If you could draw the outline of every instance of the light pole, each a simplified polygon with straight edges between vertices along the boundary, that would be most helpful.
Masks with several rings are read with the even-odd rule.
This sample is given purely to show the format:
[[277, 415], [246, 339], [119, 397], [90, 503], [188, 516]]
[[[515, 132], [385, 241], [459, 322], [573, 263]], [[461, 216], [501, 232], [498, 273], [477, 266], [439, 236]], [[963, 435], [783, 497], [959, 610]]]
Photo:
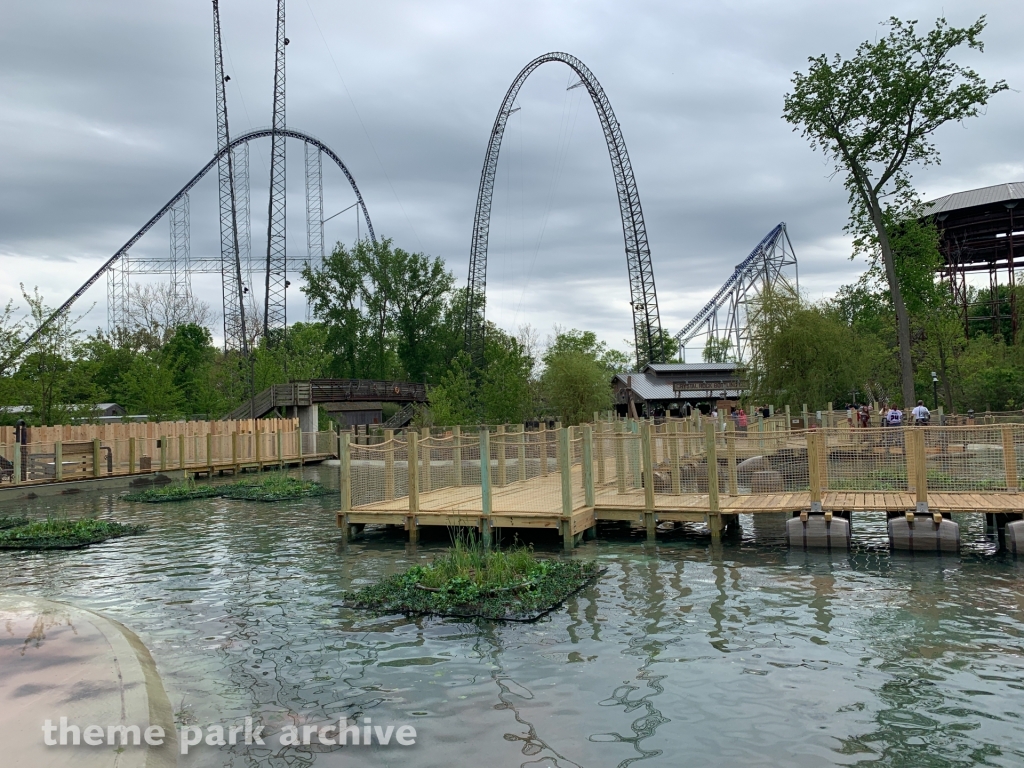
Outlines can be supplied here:
[[937, 373], [934, 371], [931, 372], [933, 387], [933, 407], [936, 411], [938, 407], [937, 396], [937, 390], [938, 380]]

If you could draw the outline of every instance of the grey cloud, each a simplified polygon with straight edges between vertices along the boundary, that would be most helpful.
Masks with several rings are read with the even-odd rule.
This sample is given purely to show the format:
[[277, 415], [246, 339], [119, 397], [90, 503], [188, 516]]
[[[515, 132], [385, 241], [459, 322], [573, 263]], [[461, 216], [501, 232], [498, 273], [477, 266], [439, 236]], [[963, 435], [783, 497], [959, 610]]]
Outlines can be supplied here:
[[[636, 2], [338, 2], [289, 0], [288, 125], [320, 136], [344, 158], [363, 191], [377, 230], [403, 246], [441, 255], [463, 280], [480, 169], [491, 124], [508, 84], [527, 61], [550, 49], [579, 55], [602, 81], [623, 128], [643, 200], [665, 325], [678, 329], [773, 225], [786, 220], [800, 261], [801, 283], [812, 297], [828, 294], [859, 272], [841, 232], [848, 213], [842, 182], [779, 117], [791, 74], [816, 53], [850, 52], [890, 14], [930, 21], [944, 12], [953, 23], [970, 23], [981, 10], [971, 2]], [[17, 295], [17, 282], [36, 284], [55, 305], [79, 285], [209, 158], [215, 149], [210, 4], [207, 0], [51, 2], [13, 4], [0, 31], [0, 301]], [[569, 70], [549, 64], [531, 76], [505, 138], [492, 223], [489, 285], [491, 318], [510, 325], [528, 320], [546, 334], [554, 323], [592, 328], [615, 346], [631, 334], [621, 230], [608, 159], [596, 118], [580, 89], [567, 93]], [[944, 163], [916, 174], [928, 196], [1024, 177], [1024, 162], [1015, 148], [1022, 96], [1014, 91], [997, 98], [983, 118], [943, 129], [938, 138]], [[233, 133], [269, 123], [273, 35], [273, 1], [222, 0]], [[1015, 2], [988, 2], [987, 53], [968, 57], [986, 77], [1024, 84], [1017, 48], [1024, 24]], [[218, 247], [213, 176], [192, 194], [192, 254], [213, 255]], [[301, 147], [289, 145], [289, 250], [305, 251]], [[264, 249], [268, 146], [252, 147], [253, 251]], [[349, 205], [352, 195], [338, 172], [324, 169], [328, 213]], [[168, 230], [161, 222], [139, 245], [136, 254], [165, 254]], [[328, 241], [355, 237], [354, 219], [347, 214], [328, 225]], [[97, 304], [86, 325], [103, 324], [105, 297], [100, 283], [85, 298]], [[216, 281], [204, 276], [195, 290], [212, 305], [220, 300]], [[551, 190], [559, 147], [565, 150], [553, 196]], [[302, 300], [295, 285], [289, 301]]]

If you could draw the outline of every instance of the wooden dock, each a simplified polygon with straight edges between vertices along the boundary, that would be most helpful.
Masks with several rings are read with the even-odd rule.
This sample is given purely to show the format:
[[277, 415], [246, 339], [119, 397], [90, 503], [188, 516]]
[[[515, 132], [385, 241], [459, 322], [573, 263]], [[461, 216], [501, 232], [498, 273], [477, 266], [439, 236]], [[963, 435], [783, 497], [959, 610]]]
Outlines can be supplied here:
[[[390, 436], [384, 444], [370, 447], [342, 445], [342, 499], [337, 521], [347, 539], [369, 525], [401, 526], [415, 542], [423, 526], [474, 527], [487, 541], [495, 529], [538, 528], [559, 531], [567, 549], [595, 533], [598, 522], [615, 521], [645, 530], [652, 540], [660, 523], [706, 523], [714, 539], [741, 514], [820, 514], [943, 515], [958, 513], [1024, 516], [1024, 493], [1020, 492], [1015, 443], [1024, 443], [1024, 427], [996, 427], [992, 434], [916, 427], [895, 433], [882, 430], [820, 430], [770, 436], [720, 433], [711, 426], [686, 433], [670, 430], [659, 432], [646, 422], [627, 428], [586, 424], [574, 434], [565, 428], [536, 438], [502, 427], [494, 436], [483, 430], [476, 439], [456, 432], [444, 437], [410, 434], [404, 443]], [[745, 459], [779, 469], [762, 473], [785, 487], [756, 493], [740, 482]], [[966, 490], [929, 489], [931, 467], [960, 468], [941, 482], [966, 486]], [[880, 485], [878, 489], [838, 490], [828, 486], [845, 484]], [[398, 493], [397, 475], [405, 482], [405, 493]], [[891, 490], [894, 482], [902, 482], [905, 490]]]

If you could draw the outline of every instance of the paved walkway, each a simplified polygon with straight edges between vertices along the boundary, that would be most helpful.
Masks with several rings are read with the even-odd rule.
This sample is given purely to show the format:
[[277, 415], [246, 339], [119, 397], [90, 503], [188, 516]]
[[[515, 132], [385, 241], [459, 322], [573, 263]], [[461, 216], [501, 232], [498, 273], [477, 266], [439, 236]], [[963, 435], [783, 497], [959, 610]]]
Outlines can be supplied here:
[[[135, 634], [119, 623], [92, 612], [66, 604], [22, 596], [0, 595], [0, 731], [3, 735], [1, 763], [6, 767], [89, 768], [172, 768], [176, 763], [177, 746], [172, 710], [150, 654]], [[104, 728], [101, 746], [72, 745], [73, 730], [66, 737], [67, 745], [46, 746], [43, 726], [48, 718], [57, 727], [62, 716], [84, 733], [86, 726], [95, 725]], [[143, 736], [150, 725], [159, 725], [167, 736], [162, 747], [129, 745], [123, 748], [108, 745], [108, 727], [138, 725]], [[51, 734], [59, 743], [60, 727]]]

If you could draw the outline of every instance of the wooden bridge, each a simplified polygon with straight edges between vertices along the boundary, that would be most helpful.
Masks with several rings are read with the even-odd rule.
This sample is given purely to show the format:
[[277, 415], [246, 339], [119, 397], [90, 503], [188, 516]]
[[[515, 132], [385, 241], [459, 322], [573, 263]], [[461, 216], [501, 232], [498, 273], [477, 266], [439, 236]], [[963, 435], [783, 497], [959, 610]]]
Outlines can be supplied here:
[[743, 514], [777, 513], [832, 516], [859, 513], [938, 516], [964, 512], [1016, 518], [1024, 512], [1024, 494], [1020, 493], [1018, 458], [1024, 438], [1024, 425], [1003, 425], [869, 429], [838, 427], [790, 432], [779, 424], [762, 423], [744, 433], [696, 419], [654, 425], [645, 421], [596, 422], [576, 428], [526, 432], [517, 425], [464, 433], [460, 428], [435, 434], [428, 430], [397, 437], [388, 432], [379, 445], [351, 445], [343, 435], [341, 505], [336, 519], [346, 539], [358, 534], [366, 524], [402, 526], [414, 542], [424, 526], [471, 527], [489, 541], [494, 529], [541, 528], [560, 531], [566, 549], [595, 534], [598, 522], [611, 521], [645, 529], [651, 540], [662, 523], [705, 523], [715, 540]]

